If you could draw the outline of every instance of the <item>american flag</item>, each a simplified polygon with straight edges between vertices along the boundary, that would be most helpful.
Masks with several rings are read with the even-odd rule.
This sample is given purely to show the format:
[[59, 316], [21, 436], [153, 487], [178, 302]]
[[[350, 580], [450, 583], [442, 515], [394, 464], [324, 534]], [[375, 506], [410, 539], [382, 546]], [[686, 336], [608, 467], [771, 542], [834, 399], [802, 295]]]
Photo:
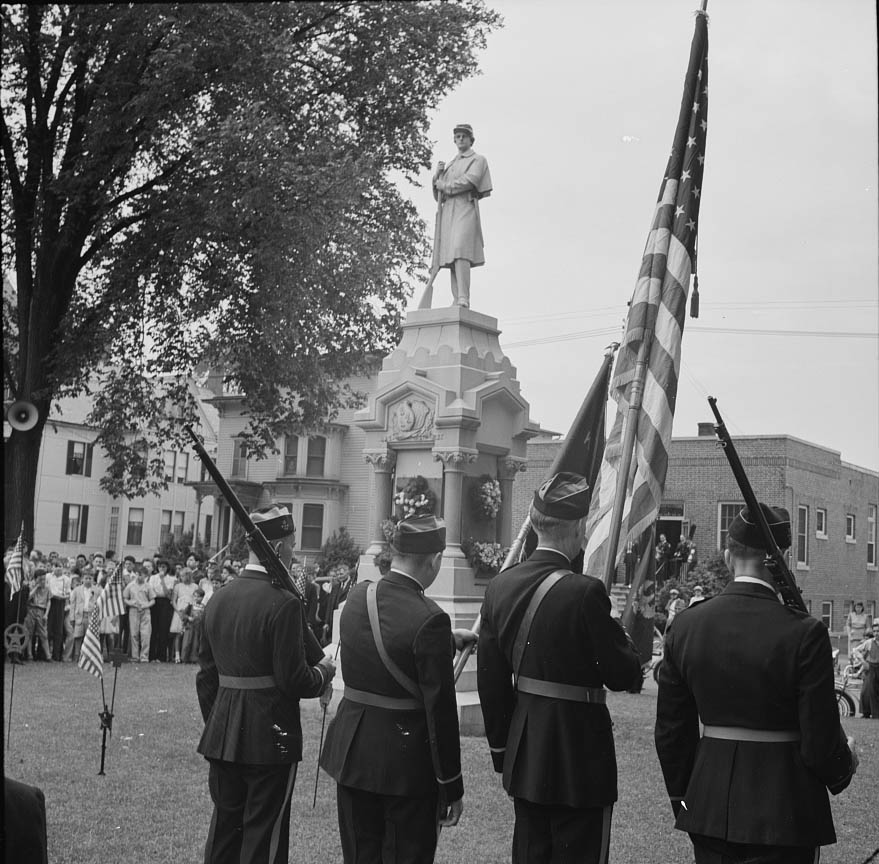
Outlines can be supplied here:
[[117, 565], [94, 605], [90, 617], [88, 627], [84, 636], [78, 666], [86, 671], [98, 677], [103, 677], [103, 656], [100, 643], [100, 623], [102, 618], [120, 616], [124, 612], [122, 569]]
[[20, 589], [23, 576], [24, 543], [23, 532], [23, 524], [20, 533], [14, 546], [9, 560], [6, 566], [5, 579], [10, 585], [11, 595], [16, 594]]
[[[610, 390], [618, 406], [614, 424], [608, 436], [597, 489], [592, 498], [588, 523], [584, 572], [603, 577], [609, 553], [618, 565], [628, 542], [634, 542], [657, 518], [664, 488], [678, 381], [682, 335], [691, 274], [695, 269], [698, 219], [705, 157], [708, 100], [707, 15], [698, 11], [677, 128], [629, 311], [626, 327]], [[636, 361], [643, 343], [646, 347], [646, 375], [643, 380], [643, 404], [638, 416], [634, 453], [627, 479], [620, 540], [617, 550], [609, 550], [613, 506], [621, 461], [624, 425], [635, 391], [638, 366]]]

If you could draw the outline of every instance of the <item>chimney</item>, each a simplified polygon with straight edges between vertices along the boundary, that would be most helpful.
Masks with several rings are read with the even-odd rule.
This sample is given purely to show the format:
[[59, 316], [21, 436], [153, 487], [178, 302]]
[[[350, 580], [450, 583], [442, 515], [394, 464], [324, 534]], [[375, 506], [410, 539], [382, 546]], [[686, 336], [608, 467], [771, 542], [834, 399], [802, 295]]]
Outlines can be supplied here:
[[698, 422], [698, 437], [714, 437], [715, 435], [714, 424], [711, 422]]

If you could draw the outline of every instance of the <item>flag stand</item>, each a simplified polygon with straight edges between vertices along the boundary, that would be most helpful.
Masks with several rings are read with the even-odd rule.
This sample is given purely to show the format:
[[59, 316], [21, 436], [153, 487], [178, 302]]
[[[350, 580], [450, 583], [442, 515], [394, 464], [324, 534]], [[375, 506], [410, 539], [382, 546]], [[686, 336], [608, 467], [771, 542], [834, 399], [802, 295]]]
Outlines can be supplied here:
[[102, 734], [100, 769], [97, 776], [105, 776], [105, 761], [107, 737], [108, 731], [112, 737], [112, 724], [114, 716], [115, 695], [119, 668], [127, 659], [127, 655], [121, 651], [114, 651], [109, 654], [114, 668], [114, 679], [109, 710], [106, 701], [103, 674], [101, 678], [101, 685], [103, 710], [99, 712]]
[[618, 548], [621, 531], [626, 492], [641, 408], [649, 354], [653, 338], [653, 331], [648, 329], [644, 333], [640, 346], [635, 368], [635, 372], [621, 450], [621, 462], [618, 472], [605, 566], [604, 581], [608, 594], [613, 583], [617, 564]]

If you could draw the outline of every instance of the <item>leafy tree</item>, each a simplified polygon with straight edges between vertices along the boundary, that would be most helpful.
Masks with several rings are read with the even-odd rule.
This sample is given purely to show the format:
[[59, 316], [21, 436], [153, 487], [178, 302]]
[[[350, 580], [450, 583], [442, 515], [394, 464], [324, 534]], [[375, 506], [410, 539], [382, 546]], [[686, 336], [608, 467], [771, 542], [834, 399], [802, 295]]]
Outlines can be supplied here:
[[5, 536], [16, 535], [22, 518], [31, 541], [36, 470], [43, 430], [53, 399], [86, 392], [95, 396], [92, 422], [113, 465], [103, 484], [112, 494], [134, 496], [162, 488], [162, 448], [185, 445], [184, 425], [197, 419], [188, 381], [196, 369], [220, 368], [227, 383], [243, 394], [250, 419], [244, 438], [249, 452], [262, 456], [280, 435], [331, 420], [335, 409], [357, 398], [338, 381], [361, 370], [371, 353], [387, 351], [394, 343], [406, 297], [424, 269], [425, 227], [391, 181], [394, 176], [416, 177], [429, 163], [428, 114], [445, 94], [477, 69], [476, 54], [501, 19], [477, 0], [452, 3], [112, 4], [3, 5], [2, 132], [3, 267], [16, 281], [3, 291], [4, 389], [12, 398], [32, 401], [40, 417], [34, 430], [13, 432], [5, 446]]

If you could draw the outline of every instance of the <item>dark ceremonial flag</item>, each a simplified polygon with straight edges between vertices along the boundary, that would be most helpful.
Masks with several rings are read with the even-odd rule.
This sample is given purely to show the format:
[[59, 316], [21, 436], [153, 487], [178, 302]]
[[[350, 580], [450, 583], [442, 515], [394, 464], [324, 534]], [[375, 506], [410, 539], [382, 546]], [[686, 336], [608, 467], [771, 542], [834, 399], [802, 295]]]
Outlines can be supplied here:
[[[691, 274], [694, 270], [706, 142], [708, 96], [707, 15], [698, 12], [674, 143], [662, 183], [611, 385], [611, 394], [619, 407], [605, 447], [598, 486], [593, 495], [588, 526], [585, 572], [602, 577], [610, 554], [618, 564], [628, 542], [635, 542], [657, 518], [665, 480], [679, 372], [681, 344]], [[614, 503], [620, 471], [625, 474], [625, 500], [617, 549], [610, 550]], [[623, 433], [624, 421], [643, 398], [641, 410], [633, 413], [637, 428], [630, 464]]]

